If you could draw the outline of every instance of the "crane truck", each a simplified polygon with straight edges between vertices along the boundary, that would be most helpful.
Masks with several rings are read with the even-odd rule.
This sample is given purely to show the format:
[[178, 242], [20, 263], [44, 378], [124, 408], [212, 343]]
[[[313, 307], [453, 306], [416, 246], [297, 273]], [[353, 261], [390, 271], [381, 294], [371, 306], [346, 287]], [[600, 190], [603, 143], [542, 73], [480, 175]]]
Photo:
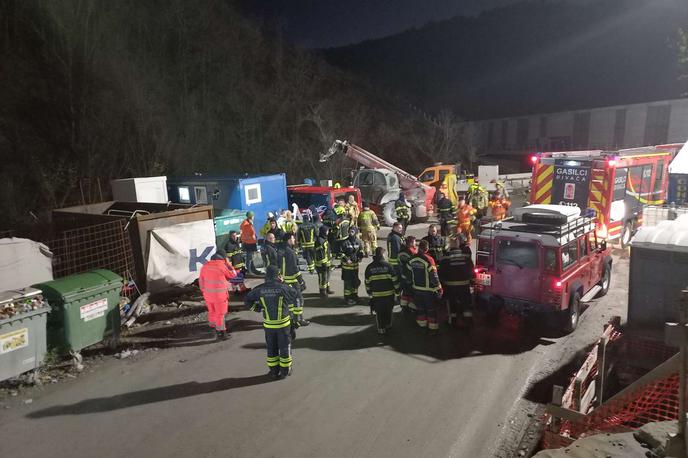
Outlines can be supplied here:
[[336, 140], [326, 153], [320, 153], [320, 162], [325, 162], [333, 155], [340, 153], [362, 165], [363, 167], [355, 171], [352, 185], [360, 189], [362, 199], [378, 214], [382, 222], [387, 225], [391, 225], [396, 221], [395, 202], [402, 191], [411, 206], [412, 221], [419, 222], [427, 221], [429, 214], [432, 210], [435, 188], [427, 185], [418, 180], [415, 176], [399, 168], [358, 146], [345, 141]]

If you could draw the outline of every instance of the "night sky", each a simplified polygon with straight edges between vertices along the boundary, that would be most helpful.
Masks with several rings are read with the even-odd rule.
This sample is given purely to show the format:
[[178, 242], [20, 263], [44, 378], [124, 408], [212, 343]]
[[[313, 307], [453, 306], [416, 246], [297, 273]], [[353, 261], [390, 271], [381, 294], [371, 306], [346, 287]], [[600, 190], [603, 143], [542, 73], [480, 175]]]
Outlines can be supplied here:
[[[279, 21], [288, 40], [298, 45], [309, 48], [321, 48], [356, 43], [367, 39], [378, 38], [423, 25], [431, 21], [441, 20], [460, 15], [474, 15], [482, 11], [524, 0], [252, 0], [250, 8], [260, 16]], [[579, 2], [592, 0], [568, 0]]]

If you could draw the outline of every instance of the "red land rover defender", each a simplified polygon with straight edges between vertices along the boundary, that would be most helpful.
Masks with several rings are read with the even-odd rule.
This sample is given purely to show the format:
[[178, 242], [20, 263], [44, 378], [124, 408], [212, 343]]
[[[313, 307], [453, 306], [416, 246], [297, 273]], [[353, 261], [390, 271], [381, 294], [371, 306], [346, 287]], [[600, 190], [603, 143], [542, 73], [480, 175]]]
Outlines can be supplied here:
[[516, 313], [558, 311], [563, 329], [570, 333], [577, 327], [581, 311], [581, 304], [597, 296], [604, 296], [609, 289], [612, 265], [611, 251], [604, 240], [597, 240], [594, 217], [581, 216], [579, 207], [556, 205], [530, 205], [513, 211], [513, 219], [491, 223], [485, 226], [479, 236], [476, 260], [476, 289], [478, 310], [494, 313], [502, 308], [509, 312]]

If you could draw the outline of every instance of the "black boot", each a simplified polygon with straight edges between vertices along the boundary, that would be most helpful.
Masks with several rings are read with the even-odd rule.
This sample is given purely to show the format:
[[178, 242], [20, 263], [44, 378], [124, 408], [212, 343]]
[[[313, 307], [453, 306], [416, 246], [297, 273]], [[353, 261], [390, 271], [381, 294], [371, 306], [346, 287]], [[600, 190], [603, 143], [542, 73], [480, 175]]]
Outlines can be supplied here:
[[217, 330], [216, 333], [217, 339], [223, 341], [227, 340], [230, 336], [225, 330]]
[[332, 295], [330, 294], [335, 294], [335, 293], [328, 285], [326, 292], [327, 290], [327, 294]]
[[301, 327], [310, 325], [310, 321], [307, 320], [302, 317], [304, 316], [299, 316], [298, 321], [299, 326]]
[[320, 297], [323, 298], [327, 298], [328, 296], [327, 290], [325, 289], [320, 289]]

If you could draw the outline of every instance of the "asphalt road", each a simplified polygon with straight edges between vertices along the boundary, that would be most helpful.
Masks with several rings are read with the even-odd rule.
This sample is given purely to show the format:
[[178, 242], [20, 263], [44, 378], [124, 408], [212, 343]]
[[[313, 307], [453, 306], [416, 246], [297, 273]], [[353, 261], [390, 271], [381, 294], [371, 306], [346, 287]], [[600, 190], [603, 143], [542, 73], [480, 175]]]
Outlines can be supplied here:
[[[551, 336], [537, 325], [518, 330], [503, 326], [495, 328], [478, 327], [470, 333], [448, 330], [432, 338], [396, 312], [393, 333], [379, 338], [367, 306], [345, 306], [340, 296], [323, 301], [317, 297], [317, 277], [307, 275], [306, 314], [313, 324], [299, 331], [294, 347], [294, 374], [286, 380], [271, 383], [266, 375], [263, 333], [258, 314], [243, 310], [230, 315], [234, 336], [227, 342], [210, 343], [201, 322], [185, 325], [188, 332], [199, 337], [169, 348], [144, 352], [123, 361], [108, 356], [76, 379], [28, 390], [16, 397], [0, 399], [0, 457], [218, 457], [343, 457], [468, 457], [515, 456], [529, 419], [537, 405], [539, 393], [548, 391], [552, 374], [600, 336], [603, 324], [612, 314], [622, 314], [626, 301], [628, 262], [616, 256], [610, 293], [583, 313], [579, 329], [569, 337]], [[334, 290], [342, 292], [339, 270], [334, 272]], [[413, 233], [421, 233], [425, 227], [411, 227]]]

